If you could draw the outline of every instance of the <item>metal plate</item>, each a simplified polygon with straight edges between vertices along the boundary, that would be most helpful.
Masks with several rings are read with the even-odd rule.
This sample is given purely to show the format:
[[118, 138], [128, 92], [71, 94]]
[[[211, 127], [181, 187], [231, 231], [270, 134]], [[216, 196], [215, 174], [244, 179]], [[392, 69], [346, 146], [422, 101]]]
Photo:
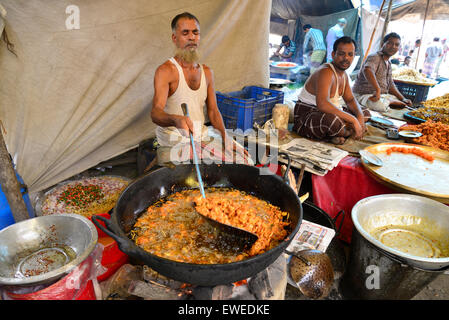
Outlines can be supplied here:
[[279, 85], [286, 85], [291, 83], [293, 82], [287, 79], [275, 78], [270, 78], [269, 82], [270, 84]]
[[394, 127], [394, 123], [391, 121], [387, 119], [379, 117], [371, 117], [369, 120], [372, 122], [385, 126], [387, 126]]
[[[283, 61], [279, 61], [275, 62], [274, 61], [270, 63], [271, 66], [282, 69], [292, 69], [298, 67], [298, 64], [296, 63]], [[291, 66], [279, 66], [279, 64], [288, 64]]]
[[404, 131], [399, 131], [399, 135], [407, 139], [417, 138], [423, 135], [422, 134], [422, 133], [416, 131], [406, 130], [402, 130]]
[[383, 164], [382, 160], [378, 157], [370, 152], [366, 150], [360, 150], [359, 153], [362, 157], [364, 159], [370, 163], [377, 166], [382, 166]]
[[[43, 213], [42, 208], [46, 199], [48, 195], [55, 191], [55, 190], [64, 186], [67, 184], [80, 181], [87, 179], [94, 178], [118, 178], [128, 182], [129, 183], [133, 180], [131, 179], [126, 177], [115, 175], [106, 175], [102, 176], [96, 176], [80, 178], [81, 179], [67, 180], [62, 182], [56, 185], [52, 188], [43, 194], [43, 196], [39, 196], [36, 201], [35, 208], [35, 213], [37, 217], [43, 216]], [[76, 213], [70, 212], [65, 212], [64, 213], [70, 214], [74, 214]]]
[[[403, 143], [382, 143], [367, 147], [366, 150], [374, 154], [382, 160], [384, 166], [380, 167], [364, 162], [361, 163], [373, 177], [380, 182], [399, 191], [423, 195], [444, 203], [449, 203], [449, 152], [434, 148], [420, 145]], [[386, 154], [386, 150], [394, 146], [410, 148], [418, 148], [430, 154], [435, 158], [433, 162], [428, 161], [416, 155], [408, 153], [393, 152], [390, 156]]]

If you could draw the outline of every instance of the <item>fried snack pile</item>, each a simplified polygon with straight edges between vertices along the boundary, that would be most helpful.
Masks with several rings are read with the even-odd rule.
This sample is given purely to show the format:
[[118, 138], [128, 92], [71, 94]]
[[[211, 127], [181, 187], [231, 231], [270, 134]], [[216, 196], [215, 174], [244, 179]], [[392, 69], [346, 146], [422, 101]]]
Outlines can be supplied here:
[[440, 122], [434, 122], [429, 120], [424, 123], [416, 125], [406, 125], [400, 128], [399, 131], [405, 130], [409, 130], [421, 132], [422, 136], [412, 140], [414, 143], [421, 144], [444, 150], [449, 151], [449, 124], [445, 124]]
[[439, 108], [444, 107], [449, 108], [449, 93], [445, 94], [445, 95], [428, 100], [422, 103], [427, 107], [432, 108]]
[[449, 107], [429, 107], [425, 106], [427, 107], [419, 108], [417, 109], [409, 112], [409, 114], [418, 118], [426, 120], [431, 120], [435, 122], [440, 122], [445, 124], [449, 124]]
[[432, 99], [423, 102], [424, 107], [414, 110], [409, 112], [410, 115], [423, 119], [428, 120], [432, 120], [436, 122], [441, 122], [445, 124], [449, 124], [449, 93], [442, 96]]
[[433, 156], [426, 152], [418, 148], [412, 147], [414, 148], [402, 147], [392, 147], [386, 150], [387, 155], [391, 155], [392, 152], [399, 152], [407, 154], [414, 154], [422, 158], [431, 162], [433, 162], [434, 158]]
[[219, 222], [243, 229], [257, 235], [258, 239], [251, 248], [249, 254], [254, 255], [259, 254], [267, 248], [272, 240], [283, 240], [287, 235], [285, 228], [289, 223], [283, 222], [283, 218], [287, 216], [287, 213], [274, 206], [251, 195], [242, 195], [240, 191], [235, 190], [227, 193], [225, 197], [219, 194], [208, 194], [205, 199], [199, 196], [194, 200], [196, 204], [196, 210], [200, 213]]
[[407, 67], [401, 67], [393, 72], [392, 75], [394, 80], [398, 80], [403, 81], [417, 83], [415, 84], [433, 85], [437, 83], [435, 81], [425, 77], [426, 76], [422, 74], [415, 70], [415, 69]]
[[275, 65], [278, 67], [294, 67], [297, 65], [293, 63], [284, 62], [286, 63], [279, 63]]

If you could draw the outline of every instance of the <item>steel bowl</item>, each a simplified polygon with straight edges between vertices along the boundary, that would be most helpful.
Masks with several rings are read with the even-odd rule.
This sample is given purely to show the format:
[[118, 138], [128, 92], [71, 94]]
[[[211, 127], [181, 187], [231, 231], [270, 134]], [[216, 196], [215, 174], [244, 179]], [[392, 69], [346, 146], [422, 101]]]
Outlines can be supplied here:
[[[390, 255], [405, 264], [425, 270], [438, 270], [449, 266], [449, 223], [449, 207], [441, 203], [431, 199], [419, 196], [406, 194], [386, 194], [366, 198], [361, 200], [353, 207], [351, 215], [354, 226], [361, 235], [386, 255]], [[443, 248], [440, 255], [431, 255], [439, 248]], [[419, 248], [421, 254], [417, 254]], [[435, 246], [439, 242], [438, 247]]]
[[58, 214], [29, 219], [12, 225], [0, 231], [0, 285], [33, 285], [50, 283], [69, 273], [88, 257], [97, 244], [98, 234], [95, 227], [91, 221], [82, 216], [74, 214]]

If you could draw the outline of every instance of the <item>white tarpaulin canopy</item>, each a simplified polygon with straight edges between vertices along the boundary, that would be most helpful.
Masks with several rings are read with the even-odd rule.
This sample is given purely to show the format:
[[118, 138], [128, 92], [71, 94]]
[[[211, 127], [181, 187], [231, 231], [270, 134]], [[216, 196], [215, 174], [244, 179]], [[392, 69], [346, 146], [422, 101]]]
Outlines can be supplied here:
[[[392, 15], [391, 20], [405, 19], [408, 21], [416, 21], [423, 20], [424, 18], [428, 0], [417, 0], [406, 4], [399, 6], [392, 11]], [[426, 20], [447, 20], [449, 17], [449, 0], [430, 0], [427, 10]]]
[[[188, 11], [197, 16], [201, 24], [202, 61], [214, 70], [216, 90], [224, 92], [238, 90], [247, 85], [267, 86], [269, 81], [268, 54], [269, 24], [271, 0], [128, 0], [0, 0], [0, 4], [6, 9], [5, 29], [17, 56], [8, 51], [4, 42], [0, 43], [0, 117], [6, 130], [5, 141], [18, 171], [31, 192], [42, 190], [137, 146], [139, 142], [154, 136], [155, 127], [150, 118], [154, 70], [162, 63], [173, 55], [174, 47], [171, 41], [170, 21], [177, 14]], [[79, 8], [79, 30], [76, 26], [77, 10]]]

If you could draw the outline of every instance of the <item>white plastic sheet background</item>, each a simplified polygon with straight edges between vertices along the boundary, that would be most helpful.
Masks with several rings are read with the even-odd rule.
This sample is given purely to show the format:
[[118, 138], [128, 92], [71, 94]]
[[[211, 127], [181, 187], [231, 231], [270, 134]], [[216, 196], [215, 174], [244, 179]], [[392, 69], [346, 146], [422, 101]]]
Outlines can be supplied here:
[[[73, 0], [0, 0], [7, 12], [5, 29], [18, 57], [8, 51], [4, 43], [0, 43], [0, 117], [6, 129], [5, 141], [19, 173], [32, 192], [42, 190], [137, 146], [140, 141], [153, 137], [155, 127], [150, 118], [154, 70], [162, 63], [173, 55], [174, 47], [171, 41], [170, 21], [177, 14], [188, 10], [200, 20], [202, 61], [214, 70], [216, 90], [224, 92], [239, 90], [246, 85], [268, 86], [269, 78], [268, 51], [269, 20], [272, 0]], [[79, 29], [74, 29], [76, 14], [69, 6], [79, 8]]]
[[[370, 12], [362, 8], [361, 18], [362, 32], [361, 31], [362, 37], [362, 46], [364, 55], [367, 51], [375, 26], [376, 30], [374, 34], [371, 46], [368, 55], [375, 53], [381, 49], [382, 33], [385, 21], [381, 16], [378, 22], [376, 27], [376, 23], [378, 19], [378, 12]], [[363, 56], [360, 58], [363, 59]]]

